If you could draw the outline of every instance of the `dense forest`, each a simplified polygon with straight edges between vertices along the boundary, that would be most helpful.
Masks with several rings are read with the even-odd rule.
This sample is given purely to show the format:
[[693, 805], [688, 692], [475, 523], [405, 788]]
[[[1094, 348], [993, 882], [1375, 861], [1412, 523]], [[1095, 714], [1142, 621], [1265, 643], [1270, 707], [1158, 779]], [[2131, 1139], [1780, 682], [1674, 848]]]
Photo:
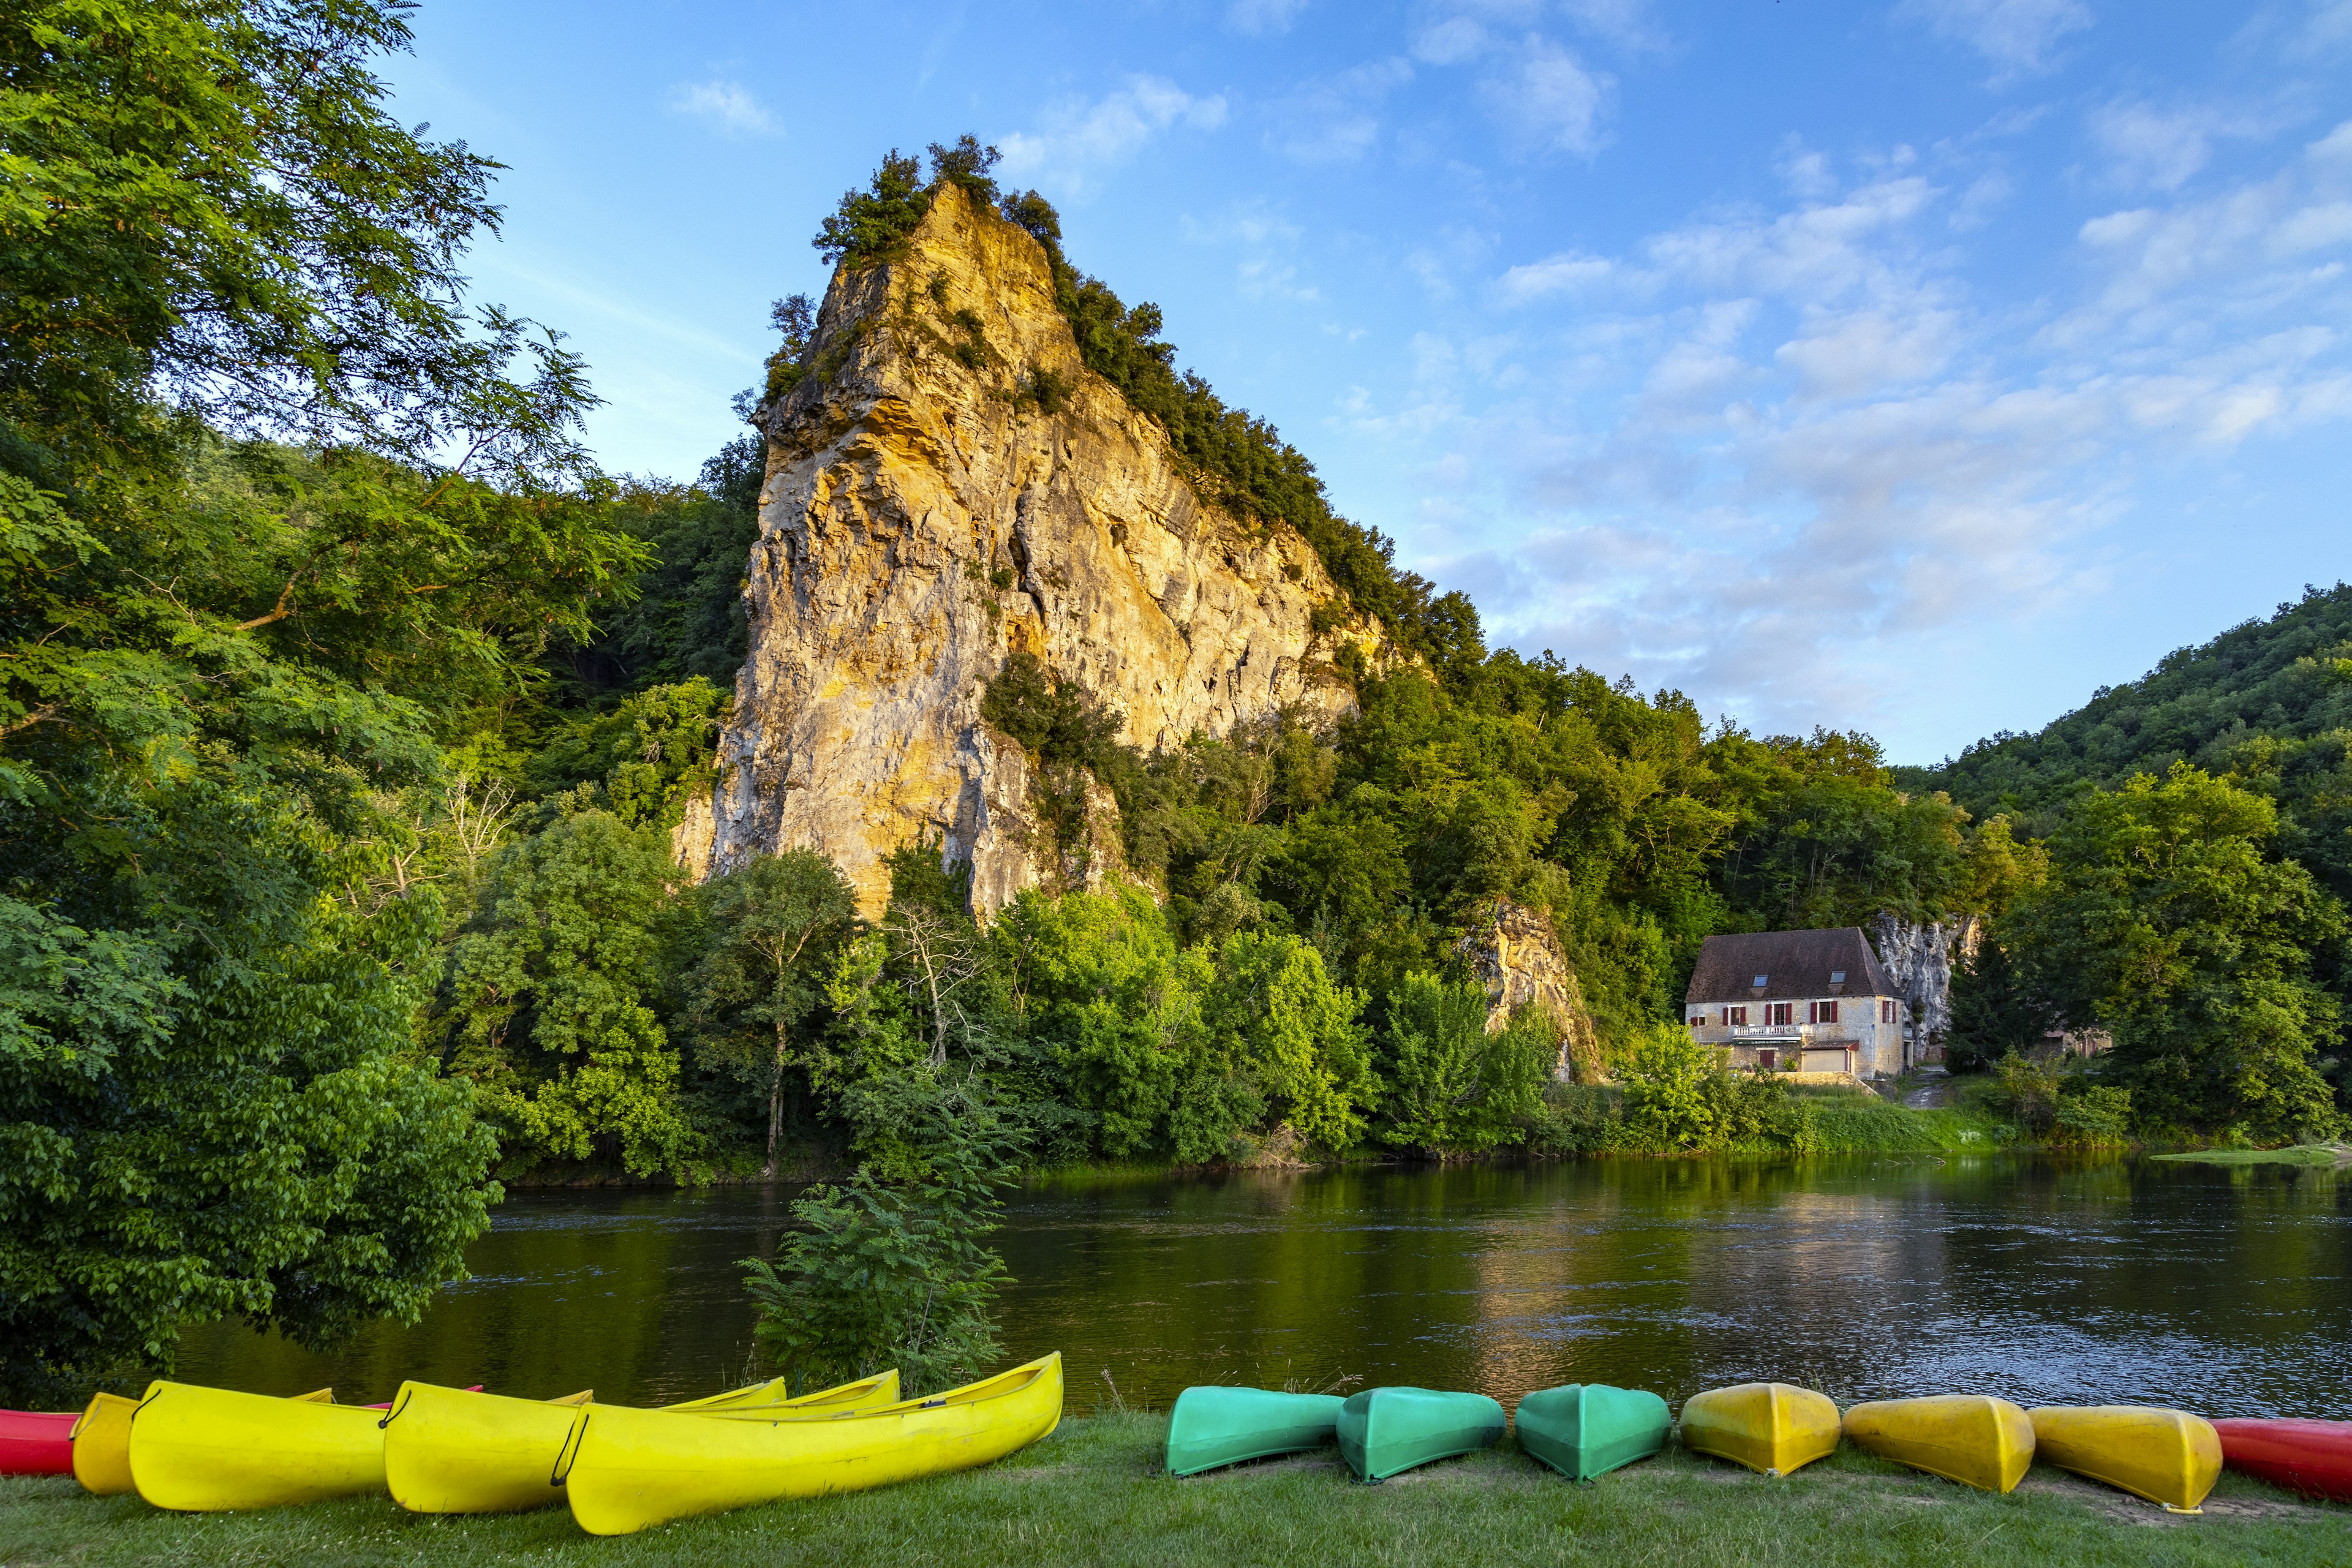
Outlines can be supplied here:
[[[902, 1281], [908, 1300], [986, 1284], [972, 1246], [1004, 1172], [1087, 1162], [1214, 1163], [1275, 1156], [1819, 1145], [1812, 1111], [1706, 1061], [1673, 1020], [1699, 942], [1716, 931], [1978, 916], [1993, 934], [1969, 992], [1970, 1047], [1988, 1058], [2092, 1022], [2114, 1030], [2116, 1068], [2037, 1089], [2054, 1126], [2293, 1135], [2333, 1127], [2341, 842], [2338, 592], [2293, 610], [2294, 655], [2249, 631], [2152, 676], [2145, 701], [2103, 693], [2077, 739], [2000, 740], [1927, 779], [1899, 779], [1864, 735], [1759, 736], [1705, 718], [1688, 698], [1485, 645], [1474, 606], [1394, 566], [1390, 542], [1335, 514], [1308, 460], [1177, 364], [1159, 312], [1076, 270], [1043, 197], [1000, 191], [974, 139], [888, 159], [821, 222], [817, 249], [845, 269], [882, 265], [950, 179], [1044, 244], [1084, 361], [1164, 427], [1223, 505], [1308, 540], [1353, 607], [1381, 618], [1402, 655], [1384, 676], [1355, 665], [1356, 713], [1326, 729], [1289, 717], [1147, 756], [1119, 743], [1121, 717], [1033, 660], [1011, 659], [987, 692], [988, 716], [1033, 752], [1045, 816], [1091, 774], [1117, 795], [1133, 884], [1112, 893], [1032, 893], [983, 926], [934, 845], [901, 849], [887, 913], [866, 921], [834, 866], [799, 851], [694, 886], [672, 860], [669, 831], [710, 773], [748, 636], [740, 595], [765, 455], [756, 435], [728, 442], [688, 484], [618, 481], [582, 445], [588, 371], [553, 332], [470, 298], [462, 257], [498, 224], [488, 159], [393, 121], [371, 62], [408, 43], [404, 6], [362, 4], [19, 9], [0, 24], [16, 168], [0, 198], [0, 1370], [18, 1400], [167, 1361], [180, 1324], [231, 1313], [322, 1343], [380, 1314], [414, 1319], [510, 1181], [613, 1176], [679, 1181], [854, 1170], [804, 1203], [805, 1234], [763, 1279], [780, 1361], [832, 1368], [849, 1341], [900, 1346], [877, 1295], [831, 1329], [827, 1243], [887, 1222], [935, 1237]], [[1613, 1088], [1553, 1080], [1560, 1020], [1521, 1015], [1494, 1033], [1459, 945], [1507, 896], [1549, 916], [1582, 985]], [[807, 300], [776, 306], [782, 343], [745, 411], [815, 374]], [[928, 1363], [942, 1378], [988, 1357], [983, 1317], [970, 1318]]]

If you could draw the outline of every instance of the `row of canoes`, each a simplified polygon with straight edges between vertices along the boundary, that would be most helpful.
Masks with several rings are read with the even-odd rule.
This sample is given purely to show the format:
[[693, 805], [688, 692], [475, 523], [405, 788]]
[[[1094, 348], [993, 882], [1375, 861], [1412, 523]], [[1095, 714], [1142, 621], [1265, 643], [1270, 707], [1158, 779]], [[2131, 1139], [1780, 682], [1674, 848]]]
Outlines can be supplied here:
[[986, 1464], [1052, 1432], [1063, 1410], [1063, 1371], [1057, 1353], [972, 1384], [919, 1400], [901, 1400], [897, 1372], [790, 1399], [781, 1379], [656, 1411], [597, 1403], [589, 1391], [542, 1403], [409, 1381], [385, 1405], [339, 1406], [327, 1390], [289, 1400], [158, 1380], [137, 1401], [101, 1393], [79, 1416], [0, 1412], [0, 1473], [71, 1473], [93, 1494], [136, 1494], [160, 1508], [194, 1511], [256, 1509], [345, 1496], [387, 1493], [405, 1509], [434, 1514], [511, 1512], [565, 1503], [590, 1533], [623, 1535], [672, 1520], [771, 1500], [857, 1490]]
[[[1842, 1412], [1829, 1396], [1786, 1384], [1751, 1383], [1703, 1392], [1685, 1402], [1678, 1423], [1682, 1446], [1778, 1478], [1828, 1456], [1845, 1439], [1866, 1452], [1998, 1494], [2012, 1490], [2036, 1458], [2181, 1511], [2197, 1510], [2225, 1465], [2305, 1494], [2352, 1501], [2352, 1422], [2255, 1419], [2211, 1421], [2181, 1411], [2138, 1406], [2023, 1408], [2000, 1398], [1963, 1394], [1864, 1403]], [[1184, 1390], [1172, 1411], [1164, 1460], [1175, 1477], [1333, 1444], [1358, 1478], [1372, 1483], [1416, 1467], [1494, 1446], [1515, 1426], [1521, 1450], [1570, 1478], [1586, 1481], [1662, 1451], [1677, 1427], [1666, 1402], [1653, 1392], [1574, 1384], [1527, 1394], [1509, 1421], [1498, 1403], [1480, 1394], [1381, 1387], [1348, 1396], [1202, 1385]]]

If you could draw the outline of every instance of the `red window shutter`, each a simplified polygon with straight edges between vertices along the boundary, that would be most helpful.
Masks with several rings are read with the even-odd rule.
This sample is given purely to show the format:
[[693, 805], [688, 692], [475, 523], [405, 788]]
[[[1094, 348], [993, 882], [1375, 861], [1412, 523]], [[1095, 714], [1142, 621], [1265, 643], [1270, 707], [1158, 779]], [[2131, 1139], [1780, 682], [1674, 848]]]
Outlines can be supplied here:
[[1820, 1003], [1811, 1001], [1808, 1005], [1808, 1024], [1819, 1024]]
[[1837, 1024], [1839, 1003], [1835, 1000], [1831, 1000], [1822, 1004], [1823, 1014], [1822, 1022], [1830, 1024]]

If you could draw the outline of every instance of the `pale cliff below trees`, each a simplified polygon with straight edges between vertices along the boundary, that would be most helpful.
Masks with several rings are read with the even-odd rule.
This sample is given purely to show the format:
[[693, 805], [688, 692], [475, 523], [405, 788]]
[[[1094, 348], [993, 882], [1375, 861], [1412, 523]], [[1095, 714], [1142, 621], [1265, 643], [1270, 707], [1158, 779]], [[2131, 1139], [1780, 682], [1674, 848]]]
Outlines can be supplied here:
[[900, 256], [881, 265], [839, 269], [823, 304], [797, 385], [760, 411], [768, 469], [746, 589], [751, 632], [709, 817], [695, 810], [679, 830], [679, 855], [698, 875], [728, 871], [761, 854], [812, 847], [839, 864], [869, 916], [879, 914], [890, 890], [887, 858], [901, 846], [936, 841], [949, 863], [970, 861], [974, 912], [992, 914], [1024, 888], [1063, 886], [1071, 869], [1035, 822], [1021, 746], [982, 720], [983, 693], [1011, 655], [1024, 652], [1126, 719], [1119, 741], [1150, 752], [1293, 710], [1318, 722], [1352, 710], [1354, 692], [1329, 664], [1342, 638], [1376, 654], [1385, 639], [1378, 624], [1351, 615], [1310, 545], [1287, 528], [1243, 521], [1203, 500], [1160, 427], [1086, 365], [1055, 300], [1048, 256], [1037, 240], [944, 182]]

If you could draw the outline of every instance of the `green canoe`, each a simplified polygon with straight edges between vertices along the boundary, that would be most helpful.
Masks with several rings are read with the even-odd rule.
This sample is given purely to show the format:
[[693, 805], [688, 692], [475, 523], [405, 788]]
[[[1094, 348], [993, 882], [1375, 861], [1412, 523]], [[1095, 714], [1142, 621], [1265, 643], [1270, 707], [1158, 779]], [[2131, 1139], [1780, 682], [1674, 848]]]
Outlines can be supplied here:
[[1482, 1394], [1394, 1386], [1369, 1390], [1348, 1398], [1338, 1415], [1337, 1434], [1343, 1458], [1361, 1480], [1374, 1482], [1432, 1461], [1495, 1446], [1507, 1430], [1507, 1417], [1498, 1403]]
[[1251, 1459], [1317, 1447], [1332, 1443], [1343, 1400], [1335, 1394], [1293, 1394], [1242, 1387], [1192, 1386], [1181, 1393], [1171, 1416], [1165, 1460], [1170, 1475], [1181, 1477]]
[[1618, 1468], [1661, 1452], [1674, 1424], [1666, 1401], [1653, 1393], [1599, 1384], [1572, 1384], [1530, 1393], [1518, 1404], [1514, 1421], [1521, 1449], [1574, 1480], [1591, 1480]]

